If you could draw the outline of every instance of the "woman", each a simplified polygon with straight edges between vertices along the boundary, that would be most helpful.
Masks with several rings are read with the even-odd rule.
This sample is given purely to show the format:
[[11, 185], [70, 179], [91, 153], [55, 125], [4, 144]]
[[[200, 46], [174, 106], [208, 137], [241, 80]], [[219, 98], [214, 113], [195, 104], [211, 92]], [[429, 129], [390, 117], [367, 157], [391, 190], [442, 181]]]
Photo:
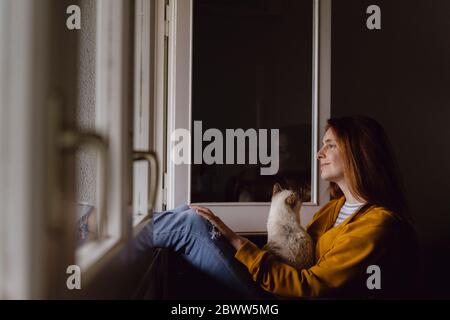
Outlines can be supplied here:
[[408, 213], [395, 165], [384, 130], [375, 120], [365, 117], [345, 117], [328, 120], [322, 146], [317, 155], [320, 165], [321, 178], [330, 182], [330, 192], [332, 199], [317, 212], [306, 229], [315, 242], [315, 265], [308, 269], [298, 270], [276, 259], [268, 252], [259, 248], [247, 239], [235, 233], [207, 208], [193, 205], [181, 207], [175, 210], [154, 214], [154, 246], [168, 247], [182, 254], [187, 261], [216, 279], [237, 289], [248, 297], [261, 297], [260, 288], [278, 297], [293, 298], [306, 298], [323, 297], [330, 298], [357, 297], [405, 297], [412, 283], [416, 264], [417, 242]]

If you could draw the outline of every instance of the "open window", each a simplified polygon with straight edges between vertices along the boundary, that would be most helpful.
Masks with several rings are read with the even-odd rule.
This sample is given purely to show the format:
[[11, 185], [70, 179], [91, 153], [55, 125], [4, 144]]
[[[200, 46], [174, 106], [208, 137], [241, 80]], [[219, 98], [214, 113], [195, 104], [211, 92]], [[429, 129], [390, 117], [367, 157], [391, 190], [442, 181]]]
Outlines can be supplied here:
[[153, 82], [154, 38], [154, 1], [138, 0], [131, 4], [120, 1], [107, 1], [101, 0], [96, 2], [84, 1], [85, 27], [79, 42], [79, 106], [77, 110], [77, 121], [86, 123], [102, 136], [107, 144], [107, 162], [103, 161], [100, 153], [95, 157], [85, 151], [77, 169], [78, 187], [79, 234], [82, 242], [77, 252], [77, 258], [81, 265], [87, 266], [119, 243], [130, 240], [150, 218], [152, 209], [155, 205], [155, 197], [158, 180], [158, 161], [154, 152]]
[[[146, 261], [136, 260], [131, 243], [142, 226], [149, 222], [158, 175], [155, 155], [152, 151], [154, 119], [151, 114], [153, 99], [152, 93], [153, 79], [153, 29], [154, 1], [146, 0], [127, 1], [117, 0], [44, 0], [38, 3], [32, 0], [18, 1], [8, 0], [0, 2], [0, 45], [0, 102], [0, 144], [2, 156], [0, 160], [1, 194], [0, 199], [2, 223], [0, 237], [0, 296], [10, 298], [57, 298], [95, 296], [106, 287], [100, 288], [95, 282], [114, 278], [116, 286], [108, 290], [116, 296], [130, 294], [130, 286], [140, 281], [152, 258], [150, 244], [143, 249]], [[72, 265], [80, 266], [83, 291], [68, 290], [66, 269]], [[81, 18], [81, 29], [67, 28], [68, 7], [78, 7]], [[123, 277], [116, 277], [119, 272], [127, 275]]]
[[[312, 215], [326, 200], [325, 184], [319, 182], [316, 157], [318, 142], [329, 114], [329, 95], [330, 1], [224, 1], [201, 0], [181, 1], [165, 0], [167, 55], [167, 103], [157, 106], [167, 110], [167, 170], [164, 181], [167, 208], [175, 207], [185, 203], [199, 203], [209, 207], [235, 230], [245, 233], [264, 232], [273, 182], [289, 181], [308, 189], [310, 197], [302, 209], [303, 223], [308, 222]], [[177, 147], [182, 140], [181, 136], [173, 133], [178, 129], [185, 129], [190, 133], [189, 162], [174, 161], [174, 156], [183, 156]]]
[[151, 211], [155, 206], [155, 198], [157, 190], [156, 182], [159, 181], [159, 170], [155, 165], [159, 161], [154, 153], [148, 152], [155, 149], [155, 131], [156, 125], [154, 107], [155, 75], [155, 1], [143, 0], [135, 0], [134, 31], [134, 68], [133, 81], [134, 85], [133, 92], [133, 149], [134, 153], [133, 164], [133, 204], [132, 208], [133, 218], [133, 227], [137, 227], [142, 222], [149, 218]]
[[82, 2], [83, 16], [83, 30], [79, 33], [77, 58], [78, 64], [77, 91], [76, 122], [75, 126], [80, 132], [91, 131], [98, 135], [105, 147], [96, 150], [80, 149], [76, 168], [78, 223], [79, 240], [76, 255], [76, 262], [84, 271], [88, 269], [122, 240], [127, 239], [129, 232], [127, 226], [131, 216], [130, 194], [131, 178], [129, 170], [132, 149], [130, 144], [131, 138], [129, 134], [133, 109], [131, 104], [130, 93], [132, 86], [131, 71], [131, 56], [130, 22], [132, 18], [131, 6], [119, 1], [107, 1], [101, 0], [96, 2], [86, 1]]

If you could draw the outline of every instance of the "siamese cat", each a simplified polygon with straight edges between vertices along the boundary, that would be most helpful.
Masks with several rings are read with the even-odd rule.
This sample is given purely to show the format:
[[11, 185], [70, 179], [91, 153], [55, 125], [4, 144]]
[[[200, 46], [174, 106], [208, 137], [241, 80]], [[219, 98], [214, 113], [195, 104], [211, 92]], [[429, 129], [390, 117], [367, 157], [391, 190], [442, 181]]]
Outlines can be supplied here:
[[300, 224], [300, 209], [302, 205], [302, 198], [299, 193], [291, 190], [284, 190], [277, 182], [273, 187], [273, 191], [270, 210], [267, 223], [268, 241], [264, 248], [279, 258], [286, 263], [300, 270], [308, 268], [313, 265], [314, 253], [314, 248], [312, 239]]

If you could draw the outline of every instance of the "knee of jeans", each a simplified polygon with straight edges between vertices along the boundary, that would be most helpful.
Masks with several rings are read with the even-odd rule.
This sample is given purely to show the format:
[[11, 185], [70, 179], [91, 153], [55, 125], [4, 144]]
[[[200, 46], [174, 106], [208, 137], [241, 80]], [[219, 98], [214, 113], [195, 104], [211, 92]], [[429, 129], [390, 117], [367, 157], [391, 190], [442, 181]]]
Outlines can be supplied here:
[[172, 210], [174, 212], [181, 212], [189, 210], [191, 208], [186, 204], [182, 205], [180, 205], [180, 206]]
[[194, 209], [192, 209], [187, 212], [186, 216], [187, 222], [192, 232], [198, 233], [200, 234], [204, 233], [208, 233], [210, 232], [212, 228], [212, 224], [206, 219], [197, 214]]

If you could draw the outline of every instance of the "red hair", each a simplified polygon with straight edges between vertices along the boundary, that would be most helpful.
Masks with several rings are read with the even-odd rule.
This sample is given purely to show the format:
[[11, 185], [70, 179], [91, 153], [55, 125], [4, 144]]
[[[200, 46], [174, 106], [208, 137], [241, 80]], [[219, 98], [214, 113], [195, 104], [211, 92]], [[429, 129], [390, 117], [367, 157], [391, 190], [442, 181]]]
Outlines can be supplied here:
[[[401, 217], [406, 217], [409, 219], [407, 207], [398, 167], [393, 155], [389, 141], [385, 132], [381, 125], [376, 121], [370, 118], [362, 116], [351, 116], [353, 117], [332, 118], [327, 121], [326, 130], [331, 129], [337, 137], [337, 143], [344, 159], [344, 173], [352, 193], [356, 196], [365, 199], [368, 205], [375, 205], [383, 207]], [[331, 182], [329, 190], [332, 198], [336, 198], [344, 195], [336, 183]]]

